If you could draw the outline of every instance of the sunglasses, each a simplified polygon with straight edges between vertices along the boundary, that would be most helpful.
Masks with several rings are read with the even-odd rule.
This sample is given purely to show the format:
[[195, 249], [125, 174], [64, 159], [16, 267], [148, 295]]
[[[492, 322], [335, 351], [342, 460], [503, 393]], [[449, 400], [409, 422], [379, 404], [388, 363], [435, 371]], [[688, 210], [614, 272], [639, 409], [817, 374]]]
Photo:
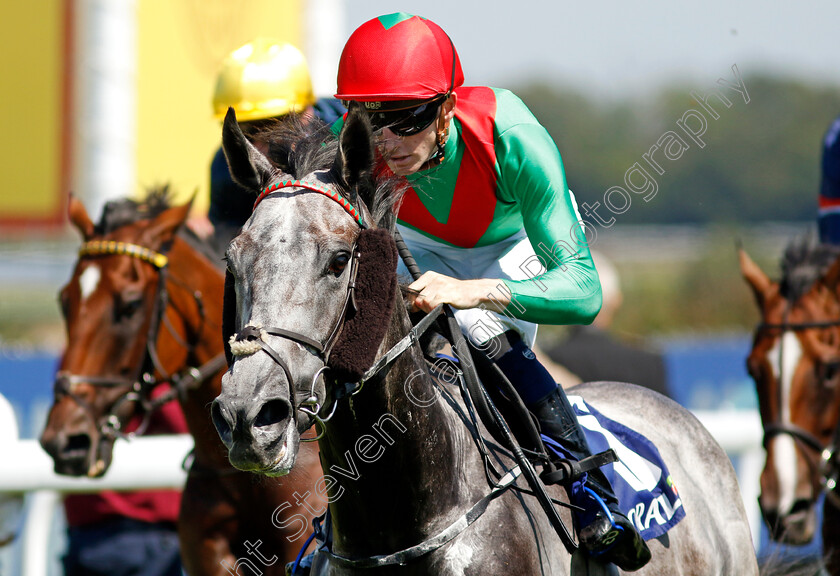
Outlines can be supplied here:
[[443, 102], [443, 98], [436, 98], [418, 106], [399, 110], [377, 110], [368, 112], [373, 130], [378, 131], [386, 127], [398, 136], [409, 136], [420, 133], [431, 125], [437, 118], [440, 106]]

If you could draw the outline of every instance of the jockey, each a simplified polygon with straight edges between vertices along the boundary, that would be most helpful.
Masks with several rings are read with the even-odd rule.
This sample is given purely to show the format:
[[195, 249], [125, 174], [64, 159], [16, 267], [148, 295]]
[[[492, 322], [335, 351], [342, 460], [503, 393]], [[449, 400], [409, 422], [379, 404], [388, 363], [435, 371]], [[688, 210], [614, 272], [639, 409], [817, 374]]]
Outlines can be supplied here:
[[840, 117], [837, 117], [826, 132], [823, 144], [821, 180], [819, 199], [818, 223], [820, 242], [840, 245]]
[[[508, 91], [489, 87], [465, 87], [459, 57], [449, 36], [438, 26], [425, 18], [397, 12], [362, 24], [349, 38], [339, 61], [337, 99], [359, 102], [368, 111], [387, 170], [406, 178], [410, 186], [398, 212], [398, 228], [424, 274], [409, 287], [419, 292], [414, 306], [427, 312], [443, 302], [453, 306], [460, 326], [472, 343], [485, 351], [509, 378], [546, 433], [581, 460], [592, 453], [564, 392], [532, 353], [538, 324], [590, 324], [601, 306], [601, 290], [574, 197], [568, 189], [559, 152], [550, 136], [517, 96]], [[591, 553], [626, 570], [637, 570], [649, 561], [650, 551], [633, 525], [621, 511], [608, 480], [600, 470], [594, 470], [587, 483], [608, 506], [590, 524], [580, 528], [580, 541]]]
[[[222, 121], [229, 107], [234, 107], [241, 129], [249, 138], [272, 122], [297, 114], [306, 118], [314, 115], [329, 125], [346, 111], [338, 100], [333, 98], [315, 99], [308, 67], [304, 55], [291, 44], [263, 38], [258, 38], [234, 51], [225, 59], [218, 74], [213, 99], [214, 117]], [[210, 204], [208, 216], [220, 245], [226, 245], [251, 215], [252, 202], [243, 201], [240, 189], [231, 178], [221, 146], [213, 158], [210, 169]]]

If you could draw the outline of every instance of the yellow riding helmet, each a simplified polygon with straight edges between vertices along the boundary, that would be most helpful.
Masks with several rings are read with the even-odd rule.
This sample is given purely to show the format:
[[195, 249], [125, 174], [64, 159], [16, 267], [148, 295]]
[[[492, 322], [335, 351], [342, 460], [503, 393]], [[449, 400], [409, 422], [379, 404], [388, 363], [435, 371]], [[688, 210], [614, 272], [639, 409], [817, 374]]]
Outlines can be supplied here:
[[270, 39], [258, 38], [232, 52], [223, 63], [217, 79], [213, 100], [214, 117], [223, 119], [229, 106], [233, 107], [240, 122], [253, 121], [302, 111], [316, 102], [307, 64], [304, 55], [291, 44]]

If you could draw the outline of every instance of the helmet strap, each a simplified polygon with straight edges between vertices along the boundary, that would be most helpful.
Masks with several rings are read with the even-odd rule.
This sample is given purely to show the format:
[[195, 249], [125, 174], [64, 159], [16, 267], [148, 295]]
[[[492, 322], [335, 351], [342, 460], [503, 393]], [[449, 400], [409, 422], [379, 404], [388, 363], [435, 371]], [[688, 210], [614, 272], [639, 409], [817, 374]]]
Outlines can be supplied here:
[[446, 122], [443, 106], [441, 105], [436, 127], [436, 144], [437, 150], [433, 155], [419, 170], [427, 170], [439, 166], [445, 159], [445, 144], [448, 138], [449, 128]]

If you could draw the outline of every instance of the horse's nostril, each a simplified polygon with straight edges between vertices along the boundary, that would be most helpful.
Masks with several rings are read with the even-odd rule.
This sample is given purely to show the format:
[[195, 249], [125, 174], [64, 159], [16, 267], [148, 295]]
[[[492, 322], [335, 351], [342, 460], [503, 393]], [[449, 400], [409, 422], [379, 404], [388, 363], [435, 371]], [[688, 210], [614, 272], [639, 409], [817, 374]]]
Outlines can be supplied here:
[[211, 417], [218, 434], [225, 445], [230, 446], [232, 442], [232, 430], [231, 425], [225, 416], [223, 411], [218, 402], [218, 400], [214, 400], [211, 406]]
[[799, 514], [803, 514], [808, 512], [814, 504], [813, 502], [803, 499], [797, 499], [793, 504], [790, 511], [790, 515]]
[[64, 450], [65, 453], [70, 453], [78, 451], [81, 452], [87, 452], [91, 446], [91, 438], [86, 434], [77, 434], [69, 437]]
[[254, 425], [256, 427], [268, 426], [283, 422], [289, 417], [289, 408], [287, 403], [282, 400], [272, 400], [264, 404], [260, 410], [255, 420]]

